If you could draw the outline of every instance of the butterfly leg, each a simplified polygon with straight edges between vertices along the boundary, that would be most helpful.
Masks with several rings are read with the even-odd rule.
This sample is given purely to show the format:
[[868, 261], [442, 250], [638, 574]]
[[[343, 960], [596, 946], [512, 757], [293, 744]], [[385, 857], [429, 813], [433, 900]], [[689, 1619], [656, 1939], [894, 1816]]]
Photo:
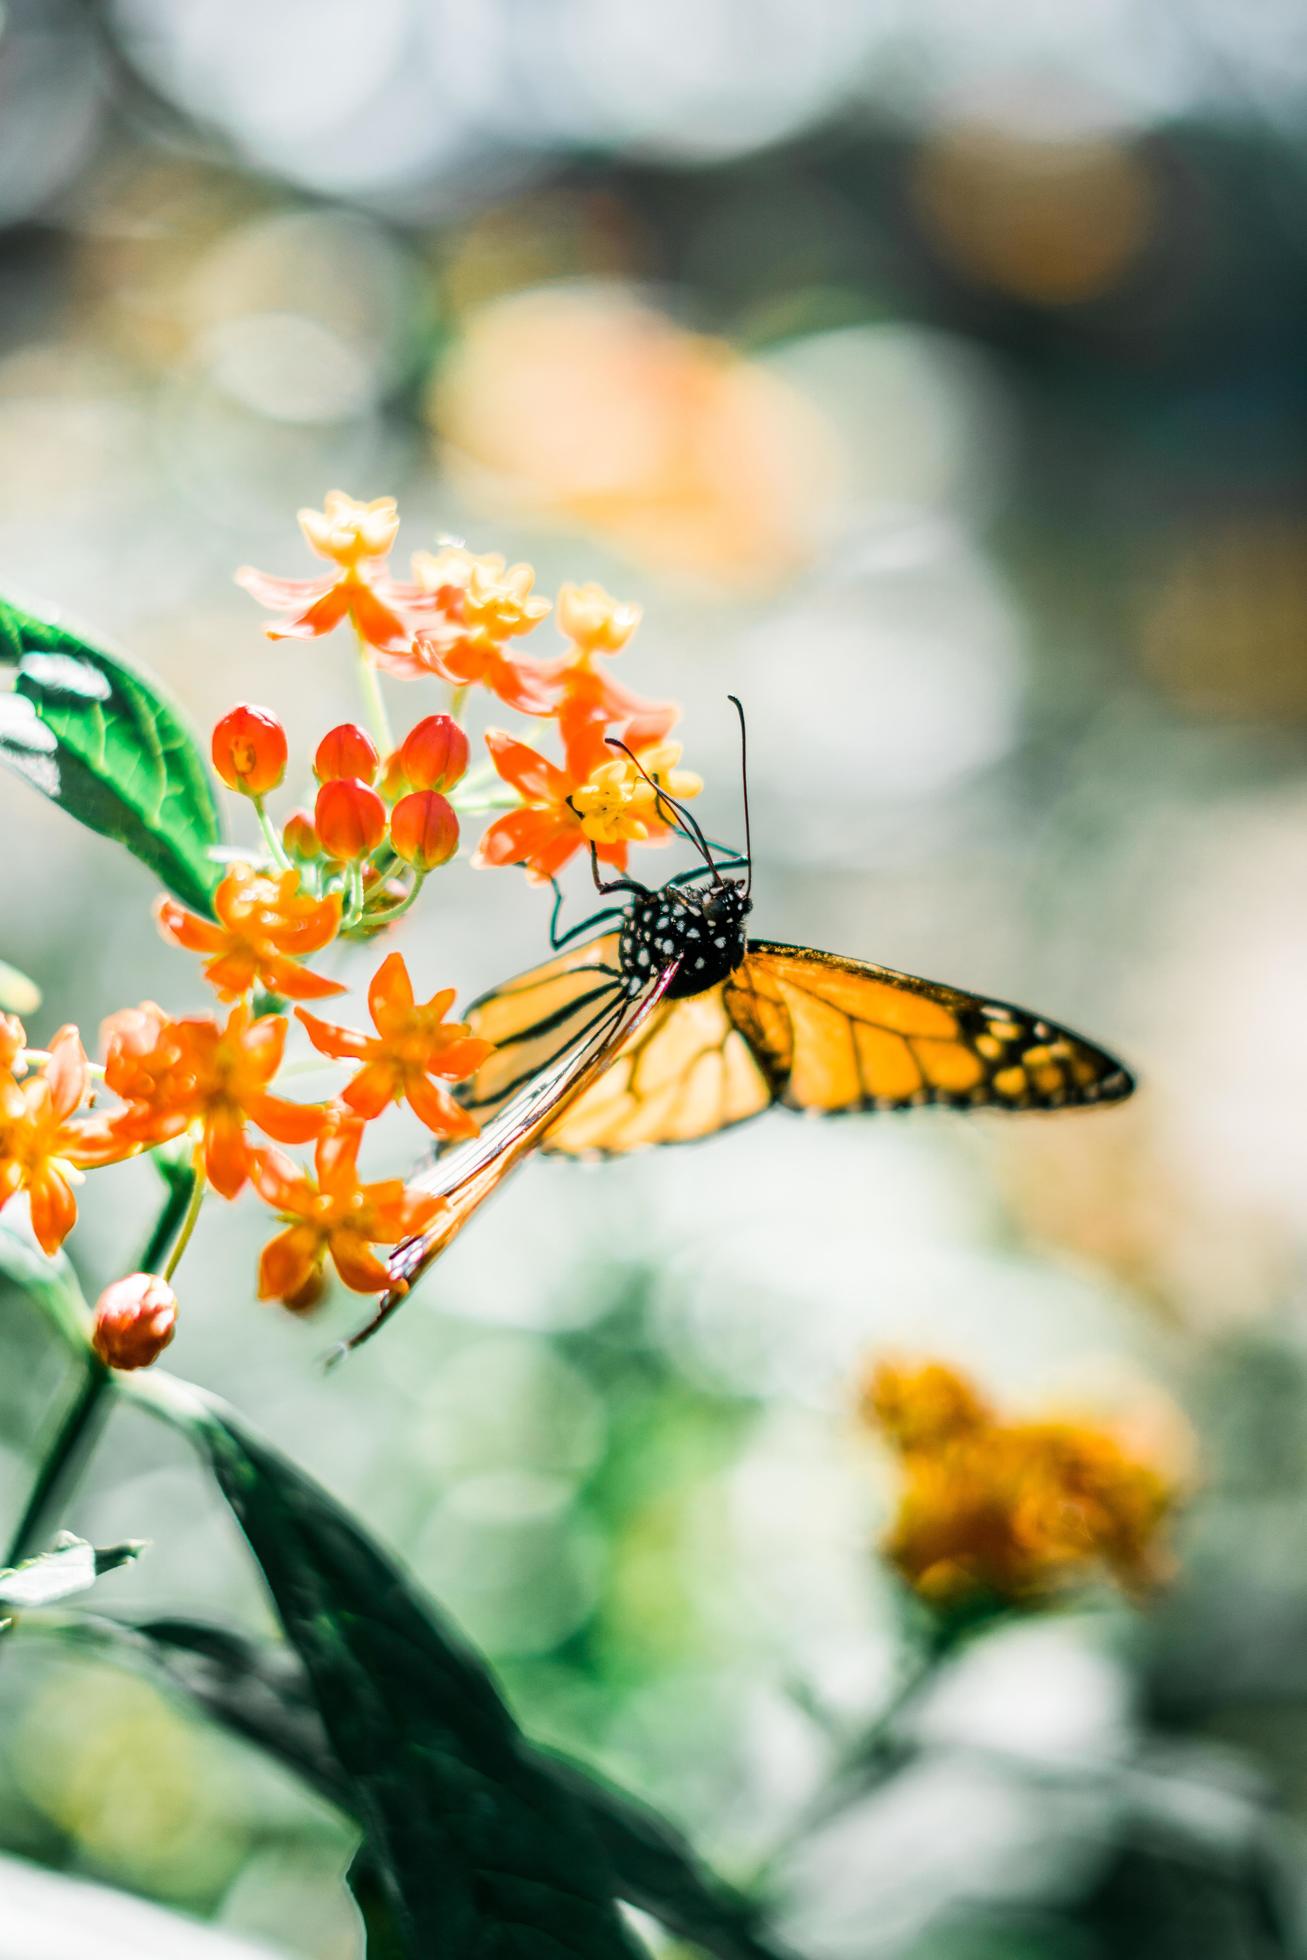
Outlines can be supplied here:
[[549, 930], [552, 950], [559, 951], [572, 941], [602, 922], [622, 915], [623, 908], [615, 906], [604, 908], [561, 934], [558, 930], [558, 922], [564, 895], [557, 879], [552, 879], [555, 899]]
[[627, 892], [640, 896], [647, 896], [648, 888], [639, 882], [626, 877], [606, 881], [600, 878], [598, 855], [595, 846], [592, 842], [590, 848], [592, 875], [597, 892], [606, 896], [615, 892]]

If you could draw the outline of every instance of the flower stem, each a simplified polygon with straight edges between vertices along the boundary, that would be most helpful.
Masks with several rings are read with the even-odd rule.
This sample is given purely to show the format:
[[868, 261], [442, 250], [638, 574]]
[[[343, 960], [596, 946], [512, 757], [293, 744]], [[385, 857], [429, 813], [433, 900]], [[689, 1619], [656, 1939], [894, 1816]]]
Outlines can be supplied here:
[[366, 642], [359, 636], [359, 675], [366, 713], [383, 760], [392, 752], [394, 744], [387, 712], [374, 657]]
[[78, 1480], [98, 1440], [110, 1404], [105, 1392], [111, 1381], [110, 1371], [88, 1350], [85, 1359], [85, 1371], [79, 1392], [66, 1414], [43, 1461], [21, 1517], [10, 1540], [5, 1563], [11, 1566], [40, 1548]]
[[[42, 1546], [89, 1462], [112, 1404], [110, 1390], [114, 1377], [87, 1345], [82, 1354], [83, 1378], [42, 1462], [22, 1514], [10, 1540], [4, 1563], [12, 1565]], [[169, 1189], [141, 1257], [140, 1270], [155, 1271], [169, 1244], [174, 1248], [165, 1276], [170, 1275], [192, 1230], [205, 1187], [195, 1168], [178, 1167], [169, 1177]]]
[[201, 1172], [197, 1154], [197, 1160], [190, 1173], [190, 1191], [162, 1276], [165, 1281], [171, 1281], [193, 1233], [205, 1195], [205, 1180]]
[[392, 922], [405, 914], [414, 903], [425, 881], [426, 873], [420, 871], [416, 873], [413, 885], [405, 897], [387, 910], [373, 912], [367, 915], [369, 925], [384, 925]]
[[265, 843], [274, 862], [283, 870], [292, 868], [290, 859], [267, 813], [263, 796], [257, 795], [251, 798]]

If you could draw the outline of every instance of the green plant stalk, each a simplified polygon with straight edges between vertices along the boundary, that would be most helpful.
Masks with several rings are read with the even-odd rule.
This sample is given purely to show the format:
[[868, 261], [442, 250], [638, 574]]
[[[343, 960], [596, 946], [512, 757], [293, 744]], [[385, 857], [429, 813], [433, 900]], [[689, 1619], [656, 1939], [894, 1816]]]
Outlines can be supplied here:
[[[113, 1372], [101, 1362], [87, 1343], [79, 1352], [83, 1375], [76, 1397], [64, 1417], [42, 1462], [21, 1516], [11, 1538], [4, 1563], [11, 1566], [42, 1547], [86, 1467], [95, 1448], [112, 1405]], [[140, 1271], [157, 1271], [166, 1257], [171, 1272], [193, 1228], [204, 1186], [192, 1167], [179, 1169], [170, 1176], [168, 1191], [141, 1257]]]
[[284, 848], [266, 809], [264, 796], [258, 795], [251, 798], [265, 843], [273, 861], [281, 870], [288, 870], [292, 868], [291, 861]]
[[370, 649], [360, 635], [358, 646], [359, 673], [360, 685], [371, 730], [377, 742], [383, 761], [391, 754], [394, 746], [390, 725], [375, 660]]

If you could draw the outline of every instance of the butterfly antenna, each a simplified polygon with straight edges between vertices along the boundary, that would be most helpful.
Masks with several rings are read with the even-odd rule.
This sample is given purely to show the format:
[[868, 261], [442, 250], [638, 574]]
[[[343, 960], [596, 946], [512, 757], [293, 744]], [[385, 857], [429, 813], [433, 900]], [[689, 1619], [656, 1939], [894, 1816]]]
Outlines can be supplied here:
[[746, 721], [742, 704], [739, 698], [732, 694], [727, 696], [735, 708], [740, 722], [741, 748], [741, 767], [743, 806], [746, 840], [745, 856], [747, 867], [746, 898], [751, 896], [752, 880], [752, 860], [749, 804]]
[[673, 812], [673, 825], [699, 849], [717, 884], [722, 882], [704, 833], [692, 813], [658, 784], [626, 743], [618, 738], [605, 737], [607, 744], [623, 752], [634, 765], [639, 773], [654, 790], [656, 798]]

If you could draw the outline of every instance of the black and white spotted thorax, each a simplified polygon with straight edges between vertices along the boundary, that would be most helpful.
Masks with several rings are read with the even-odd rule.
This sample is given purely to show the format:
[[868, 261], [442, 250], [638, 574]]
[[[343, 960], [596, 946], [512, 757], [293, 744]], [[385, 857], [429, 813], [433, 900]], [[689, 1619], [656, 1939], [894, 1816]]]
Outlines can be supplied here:
[[726, 880], [702, 889], [669, 886], [636, 897], [620, 933], [620, 963], [627, 992], [638, 995], [654, 976], [674, 961], [680, 964], [666, 992], [666, 998], [686, 998], [705, 992], [729, 975], [743, 960], [747, 945], [745, 920], [752, 906], [743, 881]]

